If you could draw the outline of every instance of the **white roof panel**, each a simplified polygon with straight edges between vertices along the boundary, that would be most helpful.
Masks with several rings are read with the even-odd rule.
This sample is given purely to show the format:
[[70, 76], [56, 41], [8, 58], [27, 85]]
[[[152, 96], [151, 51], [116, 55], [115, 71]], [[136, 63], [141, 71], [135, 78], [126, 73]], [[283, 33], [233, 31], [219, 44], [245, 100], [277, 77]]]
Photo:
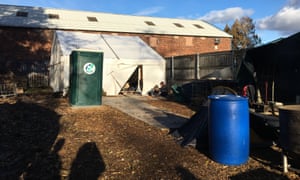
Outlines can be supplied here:
[[105, 52], [105, 57], [108, 58], [116, 58], [112, 51], [109, 48], [99, 34], [93, 34], [78, 32], [74, 32], [56, 31], [56, 37], [59, 41], [62, 52], [65, 55], [70, 55], [73, 50], [80, 49], [85, 49], [99, 51]]
[[[139, 16], [113, 14], [83, 11], [78, 11], [58, 9], [44, 8], [19, 6], [7, 5], [0, 5], [0, 26], [31, 27], [57, 29], [82, 30], [98, 31], [119, 32], [140, 33], [159, 34], [178, 35], [195, 36], [218, 37], [230, 37], [232, 36], [206, 22], [199, 20], [174, 19], [170, 18], [163, 18]], [[24, 12], [28, 14], [25, 16], [17, 16], [17, 12]], [[177, 23], [180, 27], [177, 26], [173, 23]], [[90, 22], [88, 19], [90, 17]]]
[[122, 58], [123, 59], [129, 59], [150, 60], [160, 60], [162, 59], [160, 55], [155, 51], [151, 48], [143, 41], [138, 37], [126, 36], [118, 36], [106, 35], [102, 35], [103, 38], [110, 46], [117, 56]]
[[128, 36], [103, 35], [99, 34], [93, 34], [81, 32], [56, 31], [56, 37], [60, 45], [62, 53], [65, 55], [70, 55], [73, 50], [79, 49], [83, 49], [100, 51], [104, 52], [104, 58], [115, 59], [120, 59], [124, 60], [128, 59], [133, 60], [163, 60], [163, 58], [144, 42], [138, 37]]

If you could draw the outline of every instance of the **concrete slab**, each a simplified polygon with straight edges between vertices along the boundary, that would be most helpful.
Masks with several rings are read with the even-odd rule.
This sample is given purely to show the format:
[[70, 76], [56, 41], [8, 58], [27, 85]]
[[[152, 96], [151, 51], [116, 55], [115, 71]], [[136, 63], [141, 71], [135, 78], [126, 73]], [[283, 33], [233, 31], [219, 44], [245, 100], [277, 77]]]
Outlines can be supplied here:
[[130, 96], [121, 96], [111, 97], [103, 96], [102, 99], [102, 103], [103, 105], [107, 105], [117, 109], [127, 114], [148, 124], [159, 128], [177, 128], [179, 127], [187, 121], [187, 118], [179, 115], [176, 115], [170, 112], [168, 112], [153, 106], [147, 103], [145, 103], [146, 98], [149, 98], [145, 96], [134, 95]]

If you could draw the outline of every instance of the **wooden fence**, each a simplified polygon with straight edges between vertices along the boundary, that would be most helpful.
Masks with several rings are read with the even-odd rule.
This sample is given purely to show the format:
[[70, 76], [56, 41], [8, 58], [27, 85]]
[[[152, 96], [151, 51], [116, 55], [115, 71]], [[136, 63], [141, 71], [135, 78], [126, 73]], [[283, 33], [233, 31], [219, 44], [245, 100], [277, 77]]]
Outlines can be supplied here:
[[[183, 56], [174, 57], [166, 58], [166, 80], [169, 85], [175, 84], [180, 85], [195, 80], [199, 80], [213, 72], [229, 67], [231, 67], [233, 71], [233, 74], [235, 74], [239, 67], [240, 62], [243, 57], [243, 52], [233, 51], [227, 51], [223, 52], [204, 54], [199, 54]], [[232, 79], [236, 79], [233, 75]]]

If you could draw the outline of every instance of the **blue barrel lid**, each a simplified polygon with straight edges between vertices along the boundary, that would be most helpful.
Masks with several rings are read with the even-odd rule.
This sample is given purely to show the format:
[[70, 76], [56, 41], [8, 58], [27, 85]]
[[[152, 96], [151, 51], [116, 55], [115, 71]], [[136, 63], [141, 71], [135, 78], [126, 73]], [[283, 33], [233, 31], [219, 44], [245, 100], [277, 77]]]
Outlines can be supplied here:
[[212, 95], [208, 96], [209, 99], [216, 100], [232, 101], [248, 101], [248, 98], [246, 97], [241, 96], [237, 95], [232, 95], [228, 94], [230, 95]]

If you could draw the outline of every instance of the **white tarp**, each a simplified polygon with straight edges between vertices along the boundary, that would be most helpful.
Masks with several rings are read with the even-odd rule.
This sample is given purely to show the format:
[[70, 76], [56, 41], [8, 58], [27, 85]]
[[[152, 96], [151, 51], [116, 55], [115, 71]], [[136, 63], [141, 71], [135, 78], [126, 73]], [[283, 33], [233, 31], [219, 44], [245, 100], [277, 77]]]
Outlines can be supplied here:
[[143, 70], [143, 85], [142, 94], [146, 94], [155, 84], [165, 80], [165, 60], [156, 52], [138, 37], [128, 36], [118, 36], [110, 35], [94, 34], [79, 32], [74, 32], [56, 31], [52, 46], [50, 66], [50, 84], [54, 91], [55, 92], [59, 92], [66, 91], [69, 86], [69, 75], [70, 55], [73, 50], [83, 49], [100, 51], [104, 53], [103, 70], [103, 89], [106, 95], [117, 95], [133, 73], [140, 64]]

